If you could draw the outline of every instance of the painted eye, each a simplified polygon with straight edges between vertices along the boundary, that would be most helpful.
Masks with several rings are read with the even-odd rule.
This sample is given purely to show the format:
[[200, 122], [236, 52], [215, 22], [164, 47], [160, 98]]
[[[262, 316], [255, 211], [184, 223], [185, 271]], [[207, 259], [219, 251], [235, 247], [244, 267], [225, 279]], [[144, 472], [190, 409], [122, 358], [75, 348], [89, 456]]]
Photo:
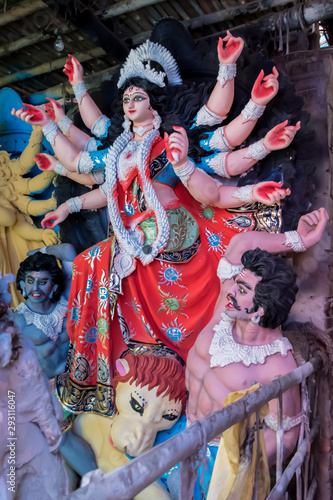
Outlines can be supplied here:
[[135, 412], [138, 412], [142, 417], [144, 410], [144, 406], [142, 405], [131, 395], [130, 404], [132, 408]]
[[136, 96], [134, 96], [134, 101], [139, 101], [146, 100], [146, 97], [138, 95]]
[[163, 415], [163, 417], [162, 418], [169, 421], [173, 421], [177, 419], [179, 415], [177, 414], [170, 413]]
[[123, 99], [123, 103], [129, 103], [129, 97], [128, 99], [127, 97]]

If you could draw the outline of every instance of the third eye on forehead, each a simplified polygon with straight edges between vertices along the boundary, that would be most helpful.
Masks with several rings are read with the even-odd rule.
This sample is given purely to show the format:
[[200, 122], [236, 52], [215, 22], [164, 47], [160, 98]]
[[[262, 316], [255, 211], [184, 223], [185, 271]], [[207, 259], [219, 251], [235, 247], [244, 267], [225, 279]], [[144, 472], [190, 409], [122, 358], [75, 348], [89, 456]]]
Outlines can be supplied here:
[[131, 89], [126, 90], [123, 95], [123, 98], [127, 97], [127, 98], [136, 96], [136, 95], [147, 98], [149, 97], [145, 91], [138, 88], [132, 88], [134, 89], [129, 88]]

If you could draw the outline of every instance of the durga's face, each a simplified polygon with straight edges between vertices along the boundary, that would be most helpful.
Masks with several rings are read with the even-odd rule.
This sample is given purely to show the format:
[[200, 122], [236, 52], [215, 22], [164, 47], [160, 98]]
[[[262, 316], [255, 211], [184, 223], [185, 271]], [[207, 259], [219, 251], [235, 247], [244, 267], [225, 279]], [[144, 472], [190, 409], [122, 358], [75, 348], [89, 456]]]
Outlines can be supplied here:
[[153, 111], [150, 105], [149, 95], [142, 89], [138, 87], [131, 86], [126, 89], [123, 95], [123, 109], [126, 116], [132, 121], [134, 126], [146, 125], [152, 122], [154, 118]]

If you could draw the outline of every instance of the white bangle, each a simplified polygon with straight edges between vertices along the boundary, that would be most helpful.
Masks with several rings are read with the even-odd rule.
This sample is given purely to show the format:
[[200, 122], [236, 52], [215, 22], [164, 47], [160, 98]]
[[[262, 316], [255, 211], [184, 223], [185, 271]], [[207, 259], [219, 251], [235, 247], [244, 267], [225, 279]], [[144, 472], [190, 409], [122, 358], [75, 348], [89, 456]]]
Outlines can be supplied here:
[[47, 250], [47, 246], [45, 246], [41, 248], [40, 247], [39, 252], [40, 252], [44, 254], [48, 254]]
[[195, 169], [195, 166], [193, 162], [188, 159], [186, 163], [180, 167], [175, 167], [174, 165], [174, 170], [176, 174], [184, 185], [186, 187], [188, 187], [188, 181]]
[[232, 265], [226, 258], [222, 257], [219, 262], [219, 264], [217, 270], [217, 275], [220, 280], [230, 279], [241, 272], [244, 268], [244, 266], [242, 265]]
[[263, 139], [260, 140], [252, 144], [248, 147], [248, 150], [244, 157], [245, 158], [250, 158], [254, 159], [258, 161], [264, 159], [269, 153], [269, 152], [264, 145], [263, 140]]
[[66, 202], [68, 206], [70, 214], [75, 213], [82, 211], [81, 210], [83, 205], [83, 201], [80, 197], [76, 197], [70, 199]]
[[232, 197], [240, 200], [245, 203], [253, 203], [253, 199], [252, 194], [253, 185], [247, 185], [237, 189], [233, 194]]
[[83, 80], [81, 83], [80, 81], [77, 85], [73, 86], [73, 91], [76, 99], [79, 104], [81, 104], [83, 98], [87, 92], [87, 88]]
[[61, 118], [58, 123], [58, 126], [62, 133], [66, 135], [66, 134], [69, 130], [73, 122], [72, 121], [69, 117], [65, 116]]
[[246, 105], [241, 112], [241, 113], [243, 117], [242, 123], [253, 120], [256, 120], [261, 117], [265, 109], [265, 106], [263, 106], [256, 104], [251, 98], [248, 103]]
[[59, 175], [64, 176], [66, 176], [68, 174], [68, 170], [62, 165], [60, 161], [59, 160], [56, 164], [54, 171]]
[[289, 247], [290, 248], [295, 252], [303, 252], [307, 249], [304, 244], [301, 237], [297, 231], [289, 231], [284, 233], [285, 235], [285, 246]]
[[235, 78], [236, 74], [236, 64], [222, 64], [219, 66], [219, 70], [217, 78], [218, 81], [222, 87], [223, 88], [227, 81]]
[[42, 127], [42, 130], [45, 137], [48, 142], [53, 146], [54, 146], [55, 142], [55, 138], [57, 134], [58, 130], [58, 127], [56, 123], [51, 120], [48, 123]]

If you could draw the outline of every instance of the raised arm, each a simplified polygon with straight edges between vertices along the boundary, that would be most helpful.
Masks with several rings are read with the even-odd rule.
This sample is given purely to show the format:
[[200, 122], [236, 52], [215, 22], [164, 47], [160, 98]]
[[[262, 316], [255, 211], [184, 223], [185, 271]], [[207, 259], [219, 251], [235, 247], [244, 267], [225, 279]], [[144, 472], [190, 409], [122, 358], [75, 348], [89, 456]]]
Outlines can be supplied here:
[[60, 161], [64, 164], [69, 171], [76, 172], [80, 154], [80, 150], [62, 134], [55, 123], [48, 117], [45, 111], [37, 107], [28, 104], [24, 104], [26, 109], [22, 108], [18, 110], [12, 109], [12, 114], [23, 120], [30, 124], [42, 126], [43, 131], [46, 138], [51, 145]]
[[26, 109], [22, 108], [18, 110], [12, 109], [12, 114], [28, 123], [41, 125], [44, 135], [53, 148], [58, 158], [68, 171], [82, 173], [89, 173], [94, 170], [98, 170], [102, 169], [107, 150], [101, 151], [82, 151], [69, 140], [58, 128], [56, 124], [47, 115], [45, 111], [37, 107], [28, 104], [24, 104]]
[[57, 124], [61, 131], [79, 150], [83, 150], [86, 144], [90, 139], [89, 135], [85, 133], [75, 126], [70, 118], [66, 116], [60, 103], [53, 99], [47, 97], [48, 103], [44, 104], [45, 110], [47, 115]]
[[101, 111], [87, 92], [83, 79], [83, 67], [75, 57], [68, 54], [69, 58], [67, 60], [63, 71], [67, 75], [72, 86], [79, 105], [79, 110], [83, 121], [88, 128], [91, 129], [97, 119], [103, 115]]
[[298, 224], [297, 230], [278, 234], [255, 231], [240, 233], [234, 236], [231, 240], [225, 253], [225, 257], [232, 265], [239, 265], [241, 262], [241, 257], [245, 251], [254, 249], [257, 247], [272, 253], [288, 252], [289, 251], [302, 252], [318, 243], [322, 237], [328, 218], [328, 212], [323, 208], [321, 208], [301, 217]]
[[255, 82], [251, 94], [251, 98], [244, 108], [241, 113], [224, 128], [224, 134], [229, 144], [233, 148], [241, 144], [250, 134], [264, 111], [266, 106], [276, 95], [279, 89], [278, 78], [279, 74], [276, 68], [273, 66], [273, 72], [265, 77], [262, 69]]
[[209, 98], [207, 105], [208, 109], [223, 119], [228, 113], [232, 105], [234, 97], [234, 78], [236, 74], [236, 62], [241, 53], [244, 46], [244, 42], [242, 38], [234, 38], [228, 30], [227, 35], [224, 39], [219, 38], [217, 52], [218, 50], [219, 67], [218, 80]]
[[229, 176], [235, 176], [247, 171], [250, 168], [258, 161], [264, 158], [271, 152], [287, 148], [291, 143], [301, 126], [300, 121], [294, 126], [288, 126], [288, 120], [276, 126], [267, 133], [264, 138], [250, 145], [249, 147], [240, 149], [227, 154], [225, 167], [226, 171]]
[[[290, 194], [290, 191], [282, 189], [281, 183], [271, 182], [264, 182], [239, 188], [224, 186], [205, 172], [199, 168], [195, 168], [194, 164], [187, 158], [188, 146], [188, 140], [185, 130], [180, 127], [173, 127], [177, 131], [169, 136], [165, 134], [165, 141], [168, 159], [173, 165], [175, 172], [194, 198], [201, 203], [222, 208], [227, 208], [238, 207], [247, 203], [259, 202], [269, 205], [274, 204]], [[249, 162], [254, 161], [250, 157]]]

